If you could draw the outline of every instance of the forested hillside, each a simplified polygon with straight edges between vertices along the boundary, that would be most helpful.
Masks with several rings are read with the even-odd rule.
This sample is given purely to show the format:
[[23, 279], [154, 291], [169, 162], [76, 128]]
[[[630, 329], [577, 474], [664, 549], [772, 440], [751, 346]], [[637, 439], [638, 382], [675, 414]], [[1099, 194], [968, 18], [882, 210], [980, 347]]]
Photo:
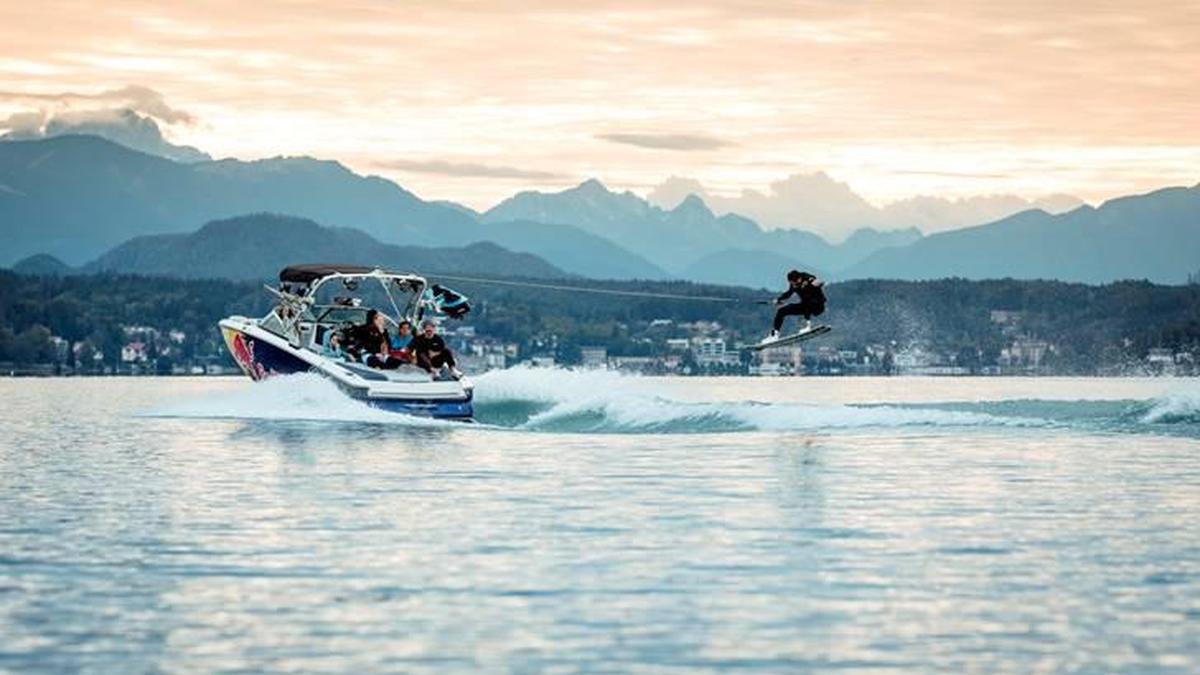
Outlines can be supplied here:
[[[1200, 356], [1200, 285], [1160, 286], [1142, 282], [1125, 282], [1103, 286], [1006, 280], [976, 282], [952, 279], [928, 282], [856, 281], [830, 285], [828, 311], [820, 318], [836, 327], [833, 333], [812, 346], [858, 352], [881, 348], [898, 353], [915, 350], [973, 370], [997, 363], [1005, 349], [1025, 340], [1045, 344], [1047, 372], [1091, 374], [1143, 361], [1152, 348]], [[268, 296], [254, 282], [194, 281], [112, 275], [74, 276], [28, 276], [0, 271], [0, 364], [52, 363], [65, 350], [103, 355], [102, 363], [117, 366], [122, 348], [143, 328], [178, 334], [172, 359], [182, 361], [222, 357], [216, 321], [229, 314], [262, 315], [268, 308]], [[770, 308], [752, 302], [761, 299], [761, 291], [677, 282], [629, 282], [585, 283], [589, 288], [730, 298], [728, 302], [632, 297], [449, 281], [451, 285], [471, 295], [476, 309], [466, 320], [482, 338], [518, 345], [523, 357], [546, 351], [565, 363], [578, 362], [580, 346], [604, 346], [610, 355], [654, 355], [666, 352], [667, 340], [690, 336], [697, 322], [718, 322], [710, 331], [730, 345], [757, 340], [769, 325]]]

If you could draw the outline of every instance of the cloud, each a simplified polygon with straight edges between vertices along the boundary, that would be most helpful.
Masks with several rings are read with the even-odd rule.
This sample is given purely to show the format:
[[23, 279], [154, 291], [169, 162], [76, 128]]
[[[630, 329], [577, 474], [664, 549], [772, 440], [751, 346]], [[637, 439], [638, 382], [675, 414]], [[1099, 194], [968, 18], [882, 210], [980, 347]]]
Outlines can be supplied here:
[[695, 151], [712, 150], [733, 145], [733, 143], [716, 137], [700, 134], [670, 134], [648, 133], [597, 133], [596, 138], [610, 142], [651, 149], [660, 149], [678, 151]]
[[698, 181], [687, 178], [672, 177], [652, 191], [651, 200], [659, 204], [670, 203], [689, 194], [700, 196], [714, 211], [721, 214], [734, 213], [752, 218], [768, 228], [801, 229], [814, 232], [832, 241], [842, 240], [854, 230], [864, 227], [878, 227], [882, 226], [880, 211], [847, 185], [834, 179], [825, 172], [818, 171], [811, 173], [797, 173], [769, 183], [765, 191], [746, 189], [732, 197], [715, 194]]
[[193, 115], [185, 111], [168, 105], [161, 93], [144, 86], [131, 85], [123, 88], [104, 92], [100, 95], [119, 100], [123, 96], [129, 103], [129, 107], [154, 117], [170, 124], [181, 123], [190, 124], [196, 121]]
[[454, 162], [442, 160], [392, 160], [378, 163], [378, 166], [406, 172], [420, 173], [459, 177], [480, 177], [514, 179], [556, 181], [570, 179], [566, 174], [549, 171], [526, 169], [515, 167], [466, 162]]
[[34, 132], [42, 132], [50, 115], [43, 111], [15, 113], [6, 118], [0, 120], [0, 129], [8, 129], [13, 134], [18, 134], [25, 137]]
[[33, 103], [51, 103], [68, 109], [82, 102], [101, 102], [136, 111], [169, 124], [191, 124], [196, 121], [195, 117], [186, 111], [168, 105], [160, 92], [144, 86], [130, 85], [120, 88], [104, 90], [98, 93], [61, 92], [53, 93], [34, 93], [10, 91], [0, 91], [0, 100]]
[[193, 162], [211, 159], [208, 155], [193, 147], [172, 144], [162, 134], [162, 125], [193, 124], [197, 120], [191, 113], [168, 104], [160, 92], [145, 86], [130, 85], [91, 93], [70, 90], [48, 93], [37, 93], [13, 91], [0, 91], [0, 101], [38, 108], [34, 110], [18, 111], [0, 120], [0, 131], [7, 130], [0, 140], [29, 140], [72, 134], [87, 134], [99, 136], [133, 149], [183, 162]]
[[646, 197], [649, 202], [664, 209], [670, 210], [675, 208], [690, 195], [696, 195], [708, 203], [711, 198], [704, 186], [697, 179], [675, 176], [671, 176], [662, 183], [654, 187]]
[[57, 113], [37, 112], [20, 112], [0, 120], [0, 129], [8, 129], [8, 133], [0, 136], [0, 140], [31, 140], [71, 134], [88, 134], [102, 137], [135, 150], [183, 162], [205, 161], [211, 159], [208, 155], [193, 147], [172, 144], [163, 137], [161, 130], [153, 118], [139, 114], [128, 108], [93, 110], [70, 110]]

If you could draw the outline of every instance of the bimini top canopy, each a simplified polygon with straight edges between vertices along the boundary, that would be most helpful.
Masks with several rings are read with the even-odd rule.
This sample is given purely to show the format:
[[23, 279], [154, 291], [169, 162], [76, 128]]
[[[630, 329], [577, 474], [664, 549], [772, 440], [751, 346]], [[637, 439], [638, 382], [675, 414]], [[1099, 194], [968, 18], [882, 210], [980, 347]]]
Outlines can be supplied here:
[[362, 266], [333, 264], [304, 264], [289, 266], [280, 271], [279, 278], [281, 282], [309, 284], [314, 281], [333, 274], [367, 274], [373, 272], [374, 268]]

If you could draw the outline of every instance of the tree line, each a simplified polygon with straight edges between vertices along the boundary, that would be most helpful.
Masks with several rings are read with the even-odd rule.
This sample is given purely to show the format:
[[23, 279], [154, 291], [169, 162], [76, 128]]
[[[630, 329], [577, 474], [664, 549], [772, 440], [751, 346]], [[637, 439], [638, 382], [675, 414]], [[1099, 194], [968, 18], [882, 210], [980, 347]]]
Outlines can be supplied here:
[[[952, 357], [956, 363], [973, 368], [995, 363], [1003, 350], [1016, 339], [1038, 339], [1054, 345], [1047, 362], [1056, 373], [1093, 374], [1126, 361], [1142, 359], [1153, 348], [1200, 354], [1200, 285], [1164, 286], [1133, 280], [1097, 286], [1049, 281], [946, 279], [920, 282], [869, 280], [836, 283], [827, 287], [828, 309], [822, 319], [836, 329], [820, 346], [860, 352], [878, 344], [900, 349], [913, 345]], [[170, 344], [169, 363], [226, 358], [216, 321], [231, 314], [262, 316], [271, 304], [259, 283], [216, 280], [184, 280], [121, 275], [28, 276], [0, 270], [0, 364], [45, 364], [62, 360], [65, 349], [92, 370], [118, 367], [122, 347], [139, 336], [130, 327], [183, 333], [182, 342]], [[521, 354], [550, 353], [565, 363], [577, 362], [582, 346], [603, 346], [613, 355], [639, 356], [663, 353], [667, 339], [689, 336], [687, 324], [716, 321], [728, 343], [758, 340], [769, 326], [771, 308], [754, 302], [772, 297], [770, 292], [683, 282], [578, 282], [581, 286], [608, 290], [725, 297], [727, 301], [632, 297], [476, 283], [449, 283], [470, 296], [475, 309], [467, 319], [479, 335], [520, 346]], [[101, 353], [101, 359], [80, 358]]]

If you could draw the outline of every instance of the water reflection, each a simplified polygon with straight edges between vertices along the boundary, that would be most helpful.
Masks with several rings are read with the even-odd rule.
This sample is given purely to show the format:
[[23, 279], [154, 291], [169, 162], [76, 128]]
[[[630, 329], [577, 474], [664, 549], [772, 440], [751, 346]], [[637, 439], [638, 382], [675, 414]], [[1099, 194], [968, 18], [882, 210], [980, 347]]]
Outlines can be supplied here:
[[443, 444], [456, 433], [454, 429], [437, 427], [411, 427], [353, 422], [322, 422], [279, 420], [252, 420], [239, 423], [228, 439], [230, 443], [273, 444], [292, 450], [297, 449], [312, 450], [318, 448], [333, 450], [339, 448], [359, 448], [383, 443], [390, 447], [428, 447], [435, 444]]

